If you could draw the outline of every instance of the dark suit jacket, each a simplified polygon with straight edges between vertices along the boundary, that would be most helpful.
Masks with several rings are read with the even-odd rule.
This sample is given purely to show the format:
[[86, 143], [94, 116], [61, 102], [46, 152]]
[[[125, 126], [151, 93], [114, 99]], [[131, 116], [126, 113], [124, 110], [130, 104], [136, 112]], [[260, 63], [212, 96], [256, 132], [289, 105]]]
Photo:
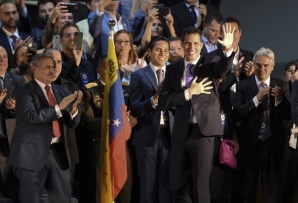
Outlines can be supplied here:
[[[250, 144], [257, 143], [261, 127], [262, 121], [262, 109], [260, 104], [256, 109], [253, 99], [259, 92], [255, 79], [254, 74], [253, 76], [236, 84], [236, 93], [234, 103], [234, 109], [236, 116], [236, 120], [241, 120], [241, 124], [238, 129], [238, 135], [239, 143], [242, 149]], [[271, 132], [275, 148], [276, 155], [280, 157], [282, 152], [284, 151], [284, 145], [283, 145], [285, 137], [282, 131], [284, 123], [283, 120], [291, 120], [291, 110], [290, 97], [288, 83], [275, 78], [270, 77], [270, 86], [272, 89], [276, 85], [282, 88], [282, 100], [276, 107], [274, 97], [270, 96], [269, 108], [269, 112]]]
[[[83, 95], [83, 101], [85, 109], [85, 116], [84, 123], [85, 129], [88, 133], [89, 134], [88, 141], [86, 144], [89, 148], [89, 156], [94, 167], [100, 168], [100, 158], [101, 140], [101, 136], [102, 114], [103, 107], [104, 91], [104, 85], [99, 81], [101, 80], [97, 80], [97, 86], [90, 88], [86, 88], [86, 86], [85, 85], [82, 89]], [[97, 96], [98, 98], [95, 97]], [[85, 138], [84, 141], [86, 140]]]
[[[50, 149], [52, 137], [53, 136], [52, 121], [57, 120], [56, 110], [54, 106], [50, 106], [40, 87], [35, 80], [33, 80], [21, 87], [19, 87], [16, 93], [16, 114], [17, 124], [14, 133], [11, 145], [11, 149], [9, 157], [9, 163], [14, 166], [30, 170], [37, 171], [41, 170], [44, 166]], [[78, 115], [71, 121], [69, 105], [65, 110], [62, 110], [63, 117], [60, 118], [62, 130], [62, 136], [65, 146], [68, 159], [68, 165], [72, 166], [67, 145], [66, 135], [68, 128], [74, 128], [79, 124], [80, 116]], [[52, 84], [52, 90], [58, 104], [60, 103], [64, 97], [69, 95], [71, 93], [64, 88], [55, 84]]]
[[[191, 16], [191, 14], [184, 1], [182, 1], [182, 2], [178, 4], [171, 7], [171, 13], [174, 19], [174, 26], [177, 36], [181, 37], [182, 32], [185, 28], [194, 26], [193, 20]], [[213, 6], [209, 4], [206, 4], [207, 12], [214, 12], [218, 10]]]
[[130, 109], [133, 116], [137, 117], [138, 121], [137, 125], [133, 128], [133, 132], [132, 145], [145, 146], [149, 147], [154, 145], [159, 135], [160, 129], [160, 122], [161, 110], [158, 105], [155, 109], [151, 103], [151, 99], [157, 92], [158, 85], [157, 84], [157, 80], [155, 74], [152, 69], [150, 65], [136, 71], [131, 74], [129, 96], [130, 94]]
[[8, 156], [9, 151], [9, 147], [8, 143], [11, 141], [13, 134], [12, 134], [14, 130], [15, 126], [15, 111], [13, 110], [9, 110], [5, 107], [5, 103], [8, 98], [15, 98], [15, 90], [20, 86], [24, 84], [24, 78], [15, 74], [10, 72], [6, 72], [5, 74], [4, 81], [4, 86], [7, 90], [7, 94], [2, 103], [1, 106], [3, 105], [5, 117], [6, 126], [5, 124], [7, 137], [8, 138], [8, 142], [4, 145], [0, 147], [0, 151], [2, 152], [4, 156]]
[[[5, 33], [1, 27], [0, 32], [0, 46], [4, 47], [7, 52], [8, 56], [8, 57], [9, 63], [13, 55], [11, 47], [8, 39]], [[19, 34], [23, 41], [25, 39], [30, 35], [21, 32], [19, 32]], [[14, 66], [13, 68], [15, 68]]]
[[167, 69], [165, 78], [159, 99], [159, 104], [162, 109], [168, 108], [176, 106], [172, 138], [172, 142], [184, 142], [186, 138], [189, 123], [191, 106], [193, 105], [194, 109], [194, 113], [196, 117], [198, 125], [203, 135], [207, 136], [218, 135], [223, 133], [221, 125], [220, 112], [218, 101], [218, 87], [219, 79], [229, 71], [234, 56], [234, 52], [229, 58], [221, 57], [218, 62], [218, 57], [213, 58], [209, 63], [205, 57], [201, 57], [194, 69], [194, 75], [198, 75], [198, 81], [200, 81], [207, 76], [212, 83], [213, 88], [210, 94], [206, 94], [194, 95], [191, 101], [186, 101], [184, 93], [185, 89], [181, 84], [181, 80], [183, 76], [184, 68], [184, 59], [168, 66]]

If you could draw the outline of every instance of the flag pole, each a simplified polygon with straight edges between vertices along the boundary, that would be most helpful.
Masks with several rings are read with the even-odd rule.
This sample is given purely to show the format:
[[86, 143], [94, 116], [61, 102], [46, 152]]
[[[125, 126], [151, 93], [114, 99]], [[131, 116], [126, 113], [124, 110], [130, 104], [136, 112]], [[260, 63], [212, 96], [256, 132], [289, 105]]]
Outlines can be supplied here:
[[[113, 41], [114, 32], [114, 28], [115, 24], [116, 24], [114, 20], [109, 20], [110, 34], [111, 35], [110, 38], [111, 36]], [[114, 175], [113, 173], [111, 174], [112, 176], [113, 186], [114, 184]], [[112, 195], [114, 198], [114, 187], [112, 187]], [[115, 203], [115, 201], [112, 202]]]

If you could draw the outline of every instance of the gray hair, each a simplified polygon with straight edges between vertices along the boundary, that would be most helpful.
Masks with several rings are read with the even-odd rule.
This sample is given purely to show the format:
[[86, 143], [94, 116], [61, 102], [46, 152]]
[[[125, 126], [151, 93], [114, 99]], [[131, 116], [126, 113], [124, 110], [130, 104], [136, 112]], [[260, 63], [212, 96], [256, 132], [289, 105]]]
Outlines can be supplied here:
[[32, 66], [30, 67], [34, 66], [40, 68], [40, 66], [42, 62], [43, 59], [48, 58], [52, 59], [53, 61], [53, 57], [52, 56], [48, 54], [42, 53], [43, 54], [38, 54], [32, 57], [30, 65]]
[[271, 49], [262, 47], [262, 48], [259, 49], [255, 54], [253, 58], [253, 63], [255, 63], [256, 57], [259, 56], [264, 56], [268, 57], [271, 61], [272, 66], [276, 65], [275, 64], [275, 59], [273, 51]]

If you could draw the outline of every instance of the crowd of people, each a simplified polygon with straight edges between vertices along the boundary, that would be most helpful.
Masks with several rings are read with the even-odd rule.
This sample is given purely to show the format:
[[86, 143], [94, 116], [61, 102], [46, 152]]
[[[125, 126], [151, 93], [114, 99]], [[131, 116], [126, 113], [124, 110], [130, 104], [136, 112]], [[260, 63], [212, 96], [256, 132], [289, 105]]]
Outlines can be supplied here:
[[[0, 8], [0, 202], [15, 203], [37, 203], [41, 202], [64, 203], [101, 203], [100, 183], [101, 128], [106, 77], [109, 64], [107, 56], [110, 31], [109, 20], [115, 20], [113, 39], [118, 62], [127, 114], [132, 132], [126, 143], [127, 159], [127, 180], [114, 201], [118, 203], [256, 203], [258, 183], [262, 183], [263, 203], [292, 203], [298, 178], [297, 135], [290, 132], [298, 124], [298, 81], [298, 61], [292, 60], [285, 66], [279, 79], [271, 76], [275, 63], [274, 53], [271, 49], [262, 47], [255, 53], [246, 50], [239, 46], [242, 32], [238, 16], [223, 16], [219, 12], [220, 1], [178, 0], [165, 1], [162, 7], [157, 0], [86, 0], [85, 4], [77, 3], [73, 12], [67, 11], [69, 0], [37, 0], [37, 10], [32, 9], [24, 0], [1, 0]], [[237, 169], [232, 169], [219, 162], [219, 149], [223, 138], [234, 142], [233, 152], [237, 158]], [[80, 48], [75, 40], [80, 33], [84, 33]], [[119, 126], [115, 121], [109, 125]]]

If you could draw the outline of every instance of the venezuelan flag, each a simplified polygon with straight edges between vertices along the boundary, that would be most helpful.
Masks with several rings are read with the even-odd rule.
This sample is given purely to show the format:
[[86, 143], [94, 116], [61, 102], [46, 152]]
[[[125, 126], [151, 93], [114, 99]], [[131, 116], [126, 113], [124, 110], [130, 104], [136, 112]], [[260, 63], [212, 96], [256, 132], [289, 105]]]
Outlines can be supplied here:
[[100, 203], [112, 203], [119, 193], [127, 178], [127, 166], [126, 141], [130, 138], [131, 128], [126, 114], [126, 110], [120, 77], [113, 39], [110, 36], [108, 43], [108, 65], [106, 75], [104, 99], [102, 121], [101, 146], [101, 150], [100, 159], [101, 163], [100, 174]]

